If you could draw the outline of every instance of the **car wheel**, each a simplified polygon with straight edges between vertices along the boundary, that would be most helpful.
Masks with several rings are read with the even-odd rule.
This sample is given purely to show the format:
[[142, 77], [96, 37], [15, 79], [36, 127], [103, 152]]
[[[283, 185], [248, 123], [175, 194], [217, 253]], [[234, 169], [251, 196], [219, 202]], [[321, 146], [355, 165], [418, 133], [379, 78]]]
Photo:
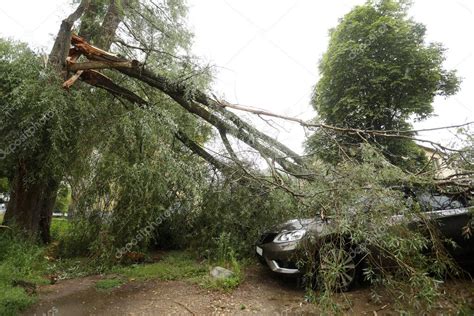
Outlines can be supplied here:
[[318, 270], [316, 274], [318, 279], [317, 282], [326, 288], [332, 291], [349, 291], [354, 285], [358, 278], [358, 269], [356, 257], [351, 249], [347, 249], [331, 246], [329, 247], [323, 247], [319, 253], [319, 263]]

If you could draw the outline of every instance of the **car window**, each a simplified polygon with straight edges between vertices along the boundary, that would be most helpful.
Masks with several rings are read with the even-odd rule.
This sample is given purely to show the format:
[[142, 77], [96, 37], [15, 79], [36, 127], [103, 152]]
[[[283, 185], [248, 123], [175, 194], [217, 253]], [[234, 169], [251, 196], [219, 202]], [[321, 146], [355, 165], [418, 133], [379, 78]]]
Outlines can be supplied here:
[[422, 194], [418, 196], [418, 200], [424, 211], [429, 211], [444, 210], [451, 209], [462, 208], [463, 204], [459, 201], [444, 195], [426, 194]]

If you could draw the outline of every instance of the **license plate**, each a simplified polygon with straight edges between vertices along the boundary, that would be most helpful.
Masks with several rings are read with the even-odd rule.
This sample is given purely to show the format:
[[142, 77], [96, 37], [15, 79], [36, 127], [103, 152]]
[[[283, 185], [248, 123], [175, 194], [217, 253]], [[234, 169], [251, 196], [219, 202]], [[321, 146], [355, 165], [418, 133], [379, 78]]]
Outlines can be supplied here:
[[256, 245], [256, 250], [257, 254], [260, 254], [258, 255], [263, 256], [263, 249], [257, 246]]

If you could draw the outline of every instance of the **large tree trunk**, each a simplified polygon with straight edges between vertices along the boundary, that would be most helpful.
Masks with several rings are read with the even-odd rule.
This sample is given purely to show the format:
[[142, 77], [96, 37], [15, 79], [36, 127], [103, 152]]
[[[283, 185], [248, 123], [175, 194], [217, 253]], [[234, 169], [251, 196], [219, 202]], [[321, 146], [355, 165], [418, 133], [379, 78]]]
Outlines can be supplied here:
[[112, 43], [114, 39], [118, 27], [122, 21], [123, 16], [124, 12], [128, 7], [130, 0], [111, 0], [110, 4], [107, 11], [102, 24], [100, 37], [97, 40], [97, 45], [105, 50], [109, 50]]
[[28, 164], [24, 161], [19, 161], [15, 173], [12, 183], [12, 187], [10, 199], [4, 219], [4, 224], [10, 226], [18, 228], [24, 232], [27, 236], [35, 239], [38, 238], [43, 242], [48, 243], [50, 240], [50, 227], [53, 209], [56, 197], [56, 193], [58, 188], [58, 182], [53, 180], [42, 180], [28, 181], [31, 177], [31, 170], [28, 169]]

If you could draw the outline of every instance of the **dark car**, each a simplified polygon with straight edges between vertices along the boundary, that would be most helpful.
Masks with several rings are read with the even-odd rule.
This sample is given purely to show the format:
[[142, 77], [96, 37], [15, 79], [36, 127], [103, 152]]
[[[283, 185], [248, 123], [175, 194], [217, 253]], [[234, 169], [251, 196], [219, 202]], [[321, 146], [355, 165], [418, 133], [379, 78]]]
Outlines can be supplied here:
[[[294, 219], [279, 225], [262, 234], [256, 244], [256, 252], [261, 262], [265, 264], [274, 272], [289, 275], [302, 275], [306, 272], [304, 267], [298, 264], [302, 256], [310, 256], [301, 245], [308, 240], [323, 240], [335, 240], [339, 236], [333, 236], [334, 232], [331, 220], [316, 217], [309, 219]], [[422, 208], [427, 217], [433, 219], [438, 225], [442, 234], [456, 243], [459, 247], [451, 249], [454, 256], [463, 259], [473, 259], [474, 249], [474, 238], [467, 238], [463, 234], [463, 229], [471, 220], [472, 213], [466, 199], [454, 199], [445, 195], [424, 193], [416, 196], [416, 200]], [[319, 269], [325, 269], [325, 264], [337, 260], [340, 268], [340, 274], [337, 287], [343, 290], [348, 290], [354, 283], [361, 270], [363, 261], [359, 252], [354, 253], [334, 246], [325, 257], [319, 261]], [[399, 215], [387, 219], [388, 225], [402, 222]], [[409, 227], [417, 227], [417, 222], [410, 222]], [[321, 247], [326, 243], [322, 241], [317, 247]]]

